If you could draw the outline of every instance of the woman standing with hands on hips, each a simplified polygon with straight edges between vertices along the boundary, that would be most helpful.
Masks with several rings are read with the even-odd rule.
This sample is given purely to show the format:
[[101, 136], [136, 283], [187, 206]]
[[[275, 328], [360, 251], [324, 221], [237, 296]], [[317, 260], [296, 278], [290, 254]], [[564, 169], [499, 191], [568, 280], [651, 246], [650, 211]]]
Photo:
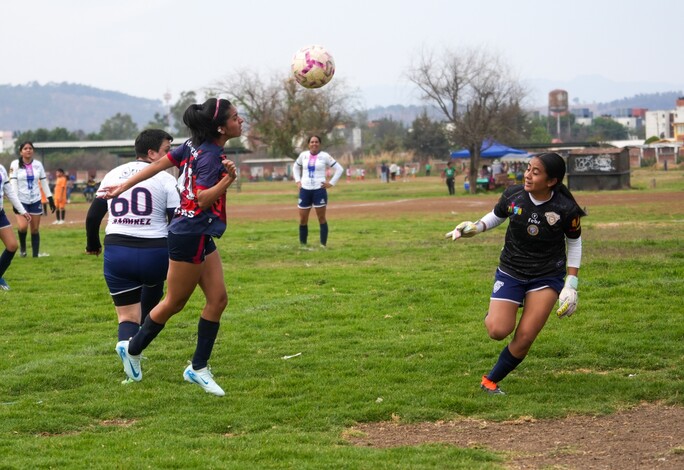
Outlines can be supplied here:
[[19, 148], [20, 158], [11, 162], [9, 174], [10, 180], [14, 190], [26, 211], [31, 215], [30, 221], [15, 210], [17, 223], [21, 257], [26, 257], [26, 244], [27, 234], [30, 225], [32, 252], [33, 257], [40, 257], [40, 236], [39, 231], [41, 216], [43, 212], [41, 201], [41, 187], [48, 200], [52, 214], [56, 208], [47, 180], [46, 174], [42, 163], [33, 159], [35, 149], [31, 141], [22, 142]]
[[206, 302], [199, 318], [197, 343], [192, 362], [183, 372], [183, 379], [199, 386], [208, 393], [223, 397], [224, 391], [214, 380], [208, 364], [217, 335], [221, 316], [228, 302], [221, 261], [214, 239], [220, 237], [226, 230], [226, 191], [237, 177], [235, 164], [226, 158], [223, 149], [228, 140], [241, 135], [243, 120], [229, 100], [212, 98], [201, 104], [193, 104], [184, 112], [183, 121], [191, 133], [191, 139], [128, 179], [121, 185], [101, 189], [102, 197], [113, 198], [140, 182], [174, 166], [180, 169], [179, 186], [181, 203], [170, 225], [168, 234], [169, 262], [166, 296], [149, 314], [136, 334], [128, 341], [118, 341], [116, 351], [122, 360], [127, 377], [135, 381], [141, 381], [140, 355], [161, 331], [172, 316], [182, 310], [197, 286], [204, 292]]
[[[566, 169], [565, 162], [559, 154], [552, 152], [535, 155], [531, 158], [524, 175], [524, 184], [508, 187], [492, 211], [476, 222], [462, 222], [446, 235], [454, 240], [463, 237], [470, 237], [509, 221], [486, 317], [485, 324], [490, 338], [501, 341], [514, 332], [513, 339], [502, 351], [492, 370], [482, 378], [481, 389], [492, 394], [504, 394], [497, 384], [523, 361], [558, 300], [559, 304], [556, 313], [559, 318], [572, 315], [577, 307], [578, 274], [582, 251], [580, 217], [587, 215], [578, 205], [568, 188], [562, 183]], [[517, 310], [520, 306], [524, 309], [516, 327]]]
[[[326, 208], [328, 201], [327, 189], [335, 185], [343, 173], [343, 167], [326, 152], [320, 150], [322, 139], [318, 136], [314, 135], [309, 137], [308, 144], [309, 150], [301, 153], [296, 160], [294, 167], [294, 176], [299, 192], [298, 206], [299, 210], [299, 241], [302, 246], [306, 246], [308, 238], [308, 221], [311, 208], [315, 208], [320, 227], [320, 243], [323, 248], [327, 245], [328, 233], [328, 226], [326, 216]], [[334, 168], [334, 174], [328, 182], [326, 174], [327, 168]]]

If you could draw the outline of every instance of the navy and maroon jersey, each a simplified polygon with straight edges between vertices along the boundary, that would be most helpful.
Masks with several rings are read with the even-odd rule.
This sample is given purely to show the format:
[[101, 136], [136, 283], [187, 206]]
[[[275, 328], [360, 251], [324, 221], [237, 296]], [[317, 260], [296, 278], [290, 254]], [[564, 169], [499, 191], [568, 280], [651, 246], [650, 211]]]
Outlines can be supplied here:
[[226, 174], [226, 170], [222, 162], [227, 158], [223, 153], [223, 149], [214, 143], [204, 142], [196, 149], [189, 140], [182, 145], [171, 151], [167, 156], [181, 171], [178, 181], [181, 202], [169, 227], [170, 232], [180, 235], [196, 235], [203, 234], [219, 238], [225, 231], [227, 222], [226, 211], [226, 198], [225, 193], [208, 209], [202, 210], [197, 200], [197, 191], [208, 189], [216, 185]]
[[501, 270], [510, 275], [524, 280], [557, 275], [566, 275], [566, 238], [577, 239], [581, 236], [580, 209], [574, 201], [555, 190], [550, 200], [536, 206], [521, 184], [505, 189], [493, 211], [496, 216], [509, 219], [504, 246], [501, 253], [499, 266]]

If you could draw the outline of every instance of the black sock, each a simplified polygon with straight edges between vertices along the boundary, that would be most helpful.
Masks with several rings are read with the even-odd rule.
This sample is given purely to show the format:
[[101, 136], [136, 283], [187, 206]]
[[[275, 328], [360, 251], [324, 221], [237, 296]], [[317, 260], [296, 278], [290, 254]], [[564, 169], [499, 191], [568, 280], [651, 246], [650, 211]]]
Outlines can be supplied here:
[[149, 315], [148, 315], [137, 334], [133, 337], [129, 343], [128, 350], [129, 354], [134, 355], [139, 355], [154, 339], [161, 332], [165, 325], [154, 322]]
[[26, 253], [26, 246], [27, 232], [24, 232], [18, 231], [18, 236], [20, 243], [20, 250], [22, 253]]
[[63, 209], [59, 212], [61, 212], [61, 220], [64, 221], [65, 219], [65, 209]]
[[139, 330], [141, 326], [137, 323], [128, 321], [124, 321], [118, 324], [118, 341], [128, 340], [135, 336]]
[[491, 371], [487, 374], [487, 378], [493, 382], [497, 383], [502, 380], [522, 362], [524, 358], [518, 359], [511, 354], [507, 345], [501, 352], [497, 362]]
[[163, 298], [164, 288], [163, 282], [153, 286], [143, 286], [141, 293], [141, 323], [143, 323], [150, 312], [159, 302]]
[[200, 317], [198, 325], [198, 336], [196, 349], [192, 361], [192, 366], [194, 370], [199, 370], [207, 366], [208, 361], [211, 355], [215, 341], [219, 329], [220, 323], [207, 320]]
[[32, 233], [31, 236], [32, 251], [33, 257], [38, 257], [40, 245], [40, 234], [38, 233]]
[[320, 241], [321, 245], [326, 246], [328, 237], [328, 226], [327, 221], [326, 223], [320, 224]]
[[307, 244], [308, 234], [308, 225], [299, 225], [299, 238], [300, 244]]
[[0, 278], [4, 276], [4, 274], [10, 265], [13, 258], [16, 252], [9, 252], [6, 248], [0, 256]]

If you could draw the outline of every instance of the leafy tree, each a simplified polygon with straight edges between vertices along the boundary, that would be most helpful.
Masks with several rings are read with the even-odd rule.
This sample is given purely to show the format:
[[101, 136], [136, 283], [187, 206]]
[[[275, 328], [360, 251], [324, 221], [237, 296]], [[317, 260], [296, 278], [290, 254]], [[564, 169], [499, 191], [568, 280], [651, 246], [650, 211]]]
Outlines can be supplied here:
[[172, 128], [176, 135], [183, 136], [189, 136], [189, 132], [183, 122], [183, 116], [188, 107], [192, 104], [198, 103], [195, 91], [183, 91], [175, 104], [171, 106], [170, 113], [172, 120]]
[[139, 131], [137, 126], [130, 115], [126, 114], [117, 113], [102, 124], [100, 129], [99, 136], [101, 140], [119, 140], [134, 139], [137, 135]]
[[35, 130], [31, 130], [19, 133], [14, 136], [15, 140], [15, 149], [18, 154], [20, 144], [26, 141], [39, 142], [79, 141], [80, 139], [78, 133], [73, 133], [62, 127], [58, 127], [51, 130], [40, 128]]
[[403, 149], [403, 144], [406, 138], [407, 132], [402, 123], [389, 118], [383, 118], [369, 123], [363, 128], [363, 135], [364, 149], [366, 153], [396, 152]]
[[590, 127], [593, 138], [599, 141], [612, 140], [623, 140], [628, 138], [628, 131], [626, 127], [610, 118], [602, 117], [598, 117], [593, 119], [592, 123]]
[[425, 163], [432, 157], [436, 157], [441, 158], [449, 155], [449, 144], [443, 123], [430, 120], [425, 110], [422, 114], [413, 121], [410, 131], [406, 134], [406, 148], [414, 151], [421, 161]]
[[165, 114], [161, 114], [157, 112], [155, 113], [153, 118], [144, 128], [151, 129], [160, 129], [167, 130], [170, 128], [169, 123], [169, 116]]
[[[436, 59], [433, 54], [427, 53], [420, 57], [418, 63], [409, 70], [408, 77], [420, 89], [424, 100], [432, 102], [441, 110], [450, 125], [452, 141], [467, 148], [470, 153], [470, 181], [476, 181], [482, 142], [489, 138], [507, 140], [519, 135], [519, 128], [521, 112], [520, 104], [525, 95], [523, 87], [517, 80], [513, 79], [508, 67], [500, 58], [481, 49], [458, 51], [447, 50]], [[470, 184], [471, 192], [476, 192], [476, 185]]]
[[298, 148], [303, 147], [306, 136], [311, 134], [330, 135], [335, 127], [351, 121], [348, 111], [350, 107], [351, 96], [346, 90], [342, 81], [336, 80], [319, 89], [309, 90], [302, 87], [293, 79], [273, 76], [266, 83], [258, 73], [247, 71], [240, 71], [217, 84], [210, 92], [217, 96], [226, 96], [237, 107], [249, 125], [249, 137], [252, 148], [265, 148], [271, 155], [296, 157]]

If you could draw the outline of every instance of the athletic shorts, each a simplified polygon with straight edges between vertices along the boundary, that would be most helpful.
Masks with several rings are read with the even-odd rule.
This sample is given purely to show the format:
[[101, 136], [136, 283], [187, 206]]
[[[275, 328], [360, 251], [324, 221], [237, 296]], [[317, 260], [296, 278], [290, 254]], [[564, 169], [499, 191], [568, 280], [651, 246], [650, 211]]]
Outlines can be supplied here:
[[8, 219], [4, 210], [5, 209], [0, 209], [0, 229], [4, 228], [11, 225], [11, 223]]
[[43, 215], [43, 209], [41, 201], [37, 201], [37, 202], [29, 204], [25, 203], [21, 203], [26, 211], [31, 215]]
[[324, 207], [328, 204], [328, 199], [327, 190], [324, 188], [322, 188], [311, 190], [300, 188], [298, 204], [298, 208], [303, 209], [308, 209], [312, 207]]
[[163, 283], [166, 279], [169, 262], [168, 250], [164, 247], [152, 247], [138, 248], [126, 246], [104, 244], [104, 276], [111, 295], [113, 296], [141, 288], [145, 285], [151, 286]]
[[564, 285], [564, 275], [552, 277], [545, 277], [528, 280], [520, 280], [509, 275], [497, 268], [495, 276], [495, 280], [491, 296], [491, 300], [502, 300], [522, 305], [525, 297], [527, 293], [537, 291], [546, 288], [552, 288], [559, 294]]
[[168, 232], [168, 238], [169, 258], [174, 261], [187, 262], [195, 264], [200, 264], [205, 261], [206, 256], [217, 250], [213, 237], [204, 234], [196, 235], [179, 235]]

